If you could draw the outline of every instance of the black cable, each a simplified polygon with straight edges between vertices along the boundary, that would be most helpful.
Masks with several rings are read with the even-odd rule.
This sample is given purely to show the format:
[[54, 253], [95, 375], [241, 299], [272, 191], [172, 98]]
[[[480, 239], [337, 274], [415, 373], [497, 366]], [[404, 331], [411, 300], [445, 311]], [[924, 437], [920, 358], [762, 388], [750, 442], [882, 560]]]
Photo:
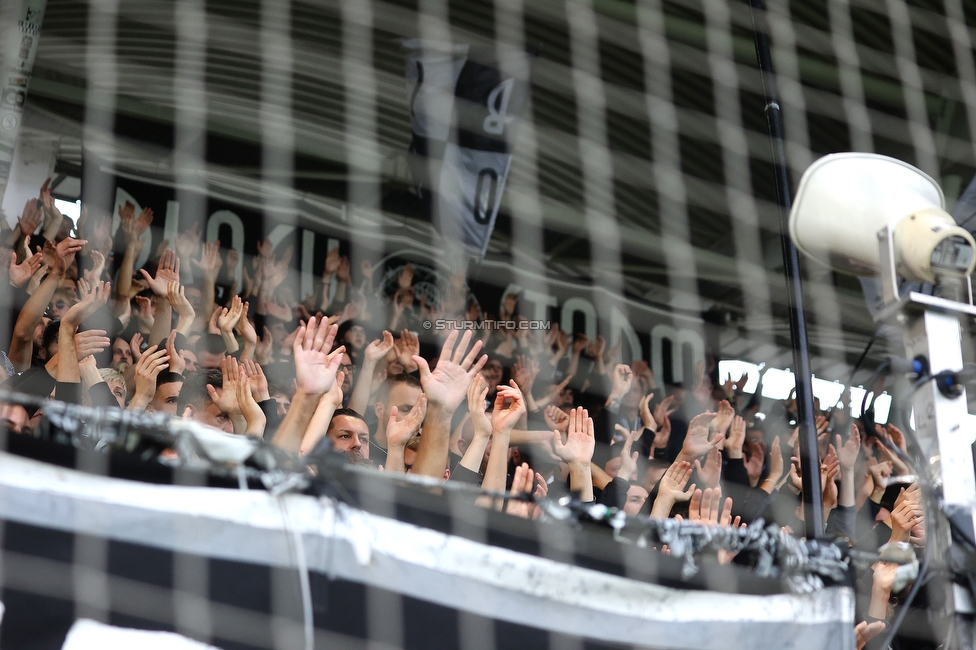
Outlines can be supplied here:
[[855, 374], [857, 373], [878, 336], [880, 330], [876, 330], [870, 338], [867, 344], [853, 368], [851, 372], [847, 383], [848, 386], [852, 385]]
[[[880, 330], [876, 330], [871, 336], [867, 344], [859, 357], [852, 370], [847, 381], [847, 387], [845, 392], [850, 393], [853, 383], [854, 377], [861, 367], [869, 352], [877, 338]], [[832, 419], [836, 410], [834, 405], [827, 410], [828, 429], [832, 424]], [[862, 406], [862, 414], [863, 412], [863, 404]]]

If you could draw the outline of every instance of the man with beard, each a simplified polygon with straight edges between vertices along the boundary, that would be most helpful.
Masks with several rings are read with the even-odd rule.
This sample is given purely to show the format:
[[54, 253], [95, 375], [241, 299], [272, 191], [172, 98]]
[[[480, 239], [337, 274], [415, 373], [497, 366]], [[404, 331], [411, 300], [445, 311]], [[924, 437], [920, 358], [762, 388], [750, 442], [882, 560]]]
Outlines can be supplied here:
[[357, 464], [365, 464], [369, 458], [369, 429], [366, 422], [362, 416], [354, 410], [346, 408], [342, 408], [335, 411], [327, 429], [327, 434], [331, 440], [335, 450], [346, 453], [350, 461]]

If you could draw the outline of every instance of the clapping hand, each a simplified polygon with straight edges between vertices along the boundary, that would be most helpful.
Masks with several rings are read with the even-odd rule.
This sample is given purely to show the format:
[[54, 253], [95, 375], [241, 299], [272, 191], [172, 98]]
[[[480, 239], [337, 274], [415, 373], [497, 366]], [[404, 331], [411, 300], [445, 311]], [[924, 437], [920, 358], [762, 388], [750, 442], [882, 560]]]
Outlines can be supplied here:
[[331, 359], [328, 351], [331, 347], [338, 329], [337, 325], [327, 326], [325, 319], [312, 317], [307, 324], [301, 322], [293, 343], [293, 349], [297, 388], [307, 394], [319, 397], [329, 391], [335, 381], [336, 373], [341, 362], [341, 354], [332, 354]]
[[557, 432], [553, 437], [552, 441], [555, 452], [558, 457], [569, 464], [584, 465], [588, 467], [595, 448], [594, 426], [593, 421], [588, 415], [588, 410], [578, 407], [570, 412], [566, 442], [562, 441], [562, 435]]
[[412, 359], [419, 367], [423, 389], [431, 406], [435, 406], [447, 412], [453, 413], [465, 397], [468, 385], [475, 374], [479, 372], [487, 361], [487, 354], [477, 358], [482, 346], [482, 341], [478, 340], [467, 350], [473, 334], [468, 329], [458, 342], [458, 330], [453, 330], [443, 345], [436, 367], [432, 372], [425, 358], [414, 354]]

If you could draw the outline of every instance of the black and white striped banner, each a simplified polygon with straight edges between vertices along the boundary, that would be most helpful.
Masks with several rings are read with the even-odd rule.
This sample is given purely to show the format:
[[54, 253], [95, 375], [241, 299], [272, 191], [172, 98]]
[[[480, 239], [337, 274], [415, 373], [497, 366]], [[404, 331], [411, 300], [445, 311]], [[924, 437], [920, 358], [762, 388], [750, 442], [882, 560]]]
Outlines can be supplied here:
[[[2, 647], [20, 647], [26, 638], [48, 638], [32, 647], [58, 647], [76, 618], [89, 618], [127, 627], [170, 630], [222, 647], [354, 647], [382, 639], [395, 647], [547, 647], [551, 635], [586, 640], [587, 647], [766, 648], [773, 637], [794, 648], [852, 648], [853, 593], [843, 586], [804, 595], [752, 595], [667, 587], [525, 553], [385, 517], [324, 498], [292, 494], [273, 496], [266, 492], [143, 483], [89, 474], [2, 452], [0, 456], [0, 517], [4, 521], [3, 600], [7, 607], [0, 634]], [[477, 644], [470, 639], [486, 634]]]

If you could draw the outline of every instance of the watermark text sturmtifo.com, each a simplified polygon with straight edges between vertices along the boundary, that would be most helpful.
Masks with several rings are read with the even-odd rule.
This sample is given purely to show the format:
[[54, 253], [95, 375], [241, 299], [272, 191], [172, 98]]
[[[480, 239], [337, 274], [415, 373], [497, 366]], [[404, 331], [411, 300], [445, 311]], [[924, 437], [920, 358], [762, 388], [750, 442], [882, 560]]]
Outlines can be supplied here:
[[453, 329], [462, 330], [549, 330], [551, 321], [533, 320], [492, 320], [488, 319], [480, 321], [449, 319], [439, 319], [435, 320], [424, 320], [422, 324], [425, 330], [449, 330]]

